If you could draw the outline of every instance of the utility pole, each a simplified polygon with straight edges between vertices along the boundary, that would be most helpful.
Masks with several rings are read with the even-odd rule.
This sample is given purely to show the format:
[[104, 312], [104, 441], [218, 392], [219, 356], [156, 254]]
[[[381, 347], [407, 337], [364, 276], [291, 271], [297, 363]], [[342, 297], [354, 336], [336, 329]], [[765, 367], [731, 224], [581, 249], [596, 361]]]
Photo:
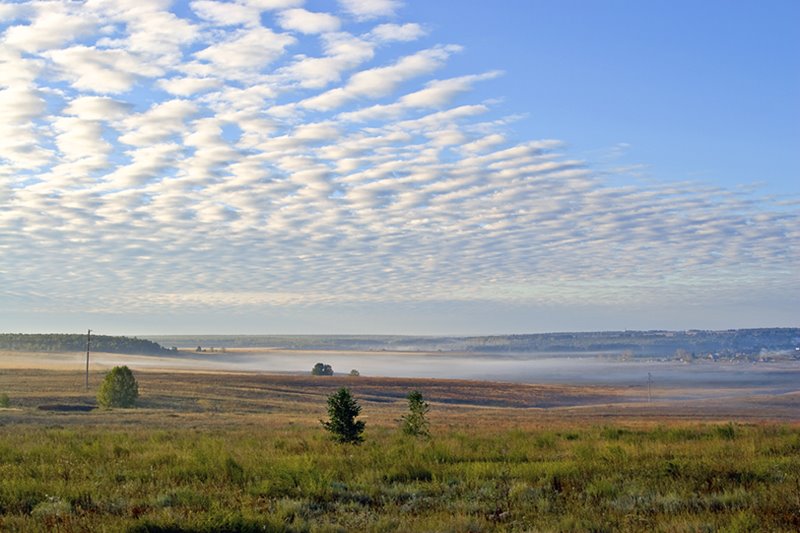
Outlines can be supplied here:
[[648, 402], [649, 404], [652, 400], [652, 376], [650, 372], [648, 372]]
[[86, 347], [86, 363], [85, 386], [87, 392], [89, 389], [89, 359], [91, 339], [91, 334], [92, 330], [90, 328], [87, 332]]

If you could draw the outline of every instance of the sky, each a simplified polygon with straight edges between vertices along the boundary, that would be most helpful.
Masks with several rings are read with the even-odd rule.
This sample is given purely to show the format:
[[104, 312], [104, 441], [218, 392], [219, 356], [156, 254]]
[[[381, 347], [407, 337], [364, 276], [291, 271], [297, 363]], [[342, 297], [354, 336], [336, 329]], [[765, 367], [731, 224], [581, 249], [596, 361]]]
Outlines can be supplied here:
[[90, 328], [100, 334], [490, 334], [639, 329], [716, 329], [797, 326], [800, 288], [800, 3], [792, 1], [423, 0], [82, 0], [0, 2], [0, 332], [80, 332]]

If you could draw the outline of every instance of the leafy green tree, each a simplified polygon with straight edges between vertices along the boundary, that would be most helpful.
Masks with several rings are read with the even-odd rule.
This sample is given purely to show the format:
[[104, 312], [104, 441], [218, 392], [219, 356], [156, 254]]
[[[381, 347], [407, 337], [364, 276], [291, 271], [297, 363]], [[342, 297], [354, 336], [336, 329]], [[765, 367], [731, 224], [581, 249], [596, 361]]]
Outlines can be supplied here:
[[357, 401], [353, 398], [348, 388], [341, 388], [327, 399], [328, 407], [329, 421], [320, 421], [326, 430], [332, 433], [333, 438], [338, 442], [342, 443], [357, 444], [363, 442], [363, 438], [362, 434], [366, 425], [364, 421], [356, 421], [355, 418], [361, 413], [361, 408]]
[[407, 396], [409, 407], [409, 412], [402, 417], [402, 428], [404, 433], [414, 436], [426, 437], [430, 436], [429, 429], [429, 423], [427, 419], [427, 414], [430, 410], [428, 403], [424, 401], [423, 395], [418, 391], [414, 390]]
[[138, 384], [130, 369], [126, 366], [115, 367], [106, 375], [97, 395], [97, 401], [100, 406], [105, 408], [120, 407], [133, 407], [138, 397]]
[[331, 365], [325, 364], [318, 362], [313, 368], [311, 374], [317, 376], [330, 376], [334, 373]]

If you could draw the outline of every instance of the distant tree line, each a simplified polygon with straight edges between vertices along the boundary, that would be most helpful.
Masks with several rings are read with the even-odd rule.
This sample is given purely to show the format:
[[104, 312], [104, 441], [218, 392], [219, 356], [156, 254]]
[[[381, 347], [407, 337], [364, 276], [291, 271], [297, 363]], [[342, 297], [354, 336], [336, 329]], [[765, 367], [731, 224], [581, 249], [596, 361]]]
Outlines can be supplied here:
[[757, 354], [763, 350], [793, 350], [800, 345], [800, 328], [758, 328], [719, 331], [703, 330], [671, 331], [666, 330], [577, 332], [465, 337], [435, 336], [306, 335], [238, 336], [156, 336], [151, 338], [165, 346], [183, 346], [276, 347], [289, 350], [419, 351], [495, 353], [578, 352], [630, 352], [630, 356], [670, 356], [680, 349], [696, 353]]
[[[86, 350], [86, 334], [9, 334], [0, 334], [0, 350], [15, 351], [54, 352], [78, 352]], [[162, 355], [171, 351], [150, 340], [119, 336], [91, 335], [91, 351], [99, 352], [151, 355]]]
[[661, 356], [670, 356], [680, 349], [690, 352], [731, 354], [743, 353], [756, 354], [763, 350], [794, 350], [800, 343], [800, 328], [760, 328], [716, 331], [706, 330], [668, 331], [664, 330], [640, 331], [617, 331], [554, 333], [476, 337], [464, 338], [464, 351], [489, 353], [510, 352], [628, 352], [632, 355]]

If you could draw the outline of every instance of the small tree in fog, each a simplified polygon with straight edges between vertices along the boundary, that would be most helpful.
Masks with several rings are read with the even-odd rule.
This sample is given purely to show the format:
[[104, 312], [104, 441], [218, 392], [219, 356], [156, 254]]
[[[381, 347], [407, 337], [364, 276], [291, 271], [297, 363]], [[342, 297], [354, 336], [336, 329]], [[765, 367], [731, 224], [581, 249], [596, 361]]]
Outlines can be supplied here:
[[100, 406], [105, 408], [120, 407], [133, 407], [138, 397], [138, 384], [130, 369], [126, 366], [115, 367], [106, 375], [97, 395], [97, 401]]
[[414, 436], [426, 437], [430, 436], [427, 415], [429, 408], [428, 403], [424, 401], [422, 394], [418, 391], [413, 391], [407, 396], [409, 408], [409, 412], [402, 417], [402, 429], [404, 433]]
[[311, 373], [315, 376], [330, 376], [334, 373], [331, 365], [318, 362], [312, 369]]
[[330, 432], [335, 440], [340, 443], [357, 444], [363, 442], [362, 434], [365, 427], [365, 421], [356, 421], [355, 418], [361, 413], [361, 408], [357, 401], [353, 398], [348, 388], [341, 388], [327, 399], [328, 407], [329, 421], [321, 421], [324, 428]]

